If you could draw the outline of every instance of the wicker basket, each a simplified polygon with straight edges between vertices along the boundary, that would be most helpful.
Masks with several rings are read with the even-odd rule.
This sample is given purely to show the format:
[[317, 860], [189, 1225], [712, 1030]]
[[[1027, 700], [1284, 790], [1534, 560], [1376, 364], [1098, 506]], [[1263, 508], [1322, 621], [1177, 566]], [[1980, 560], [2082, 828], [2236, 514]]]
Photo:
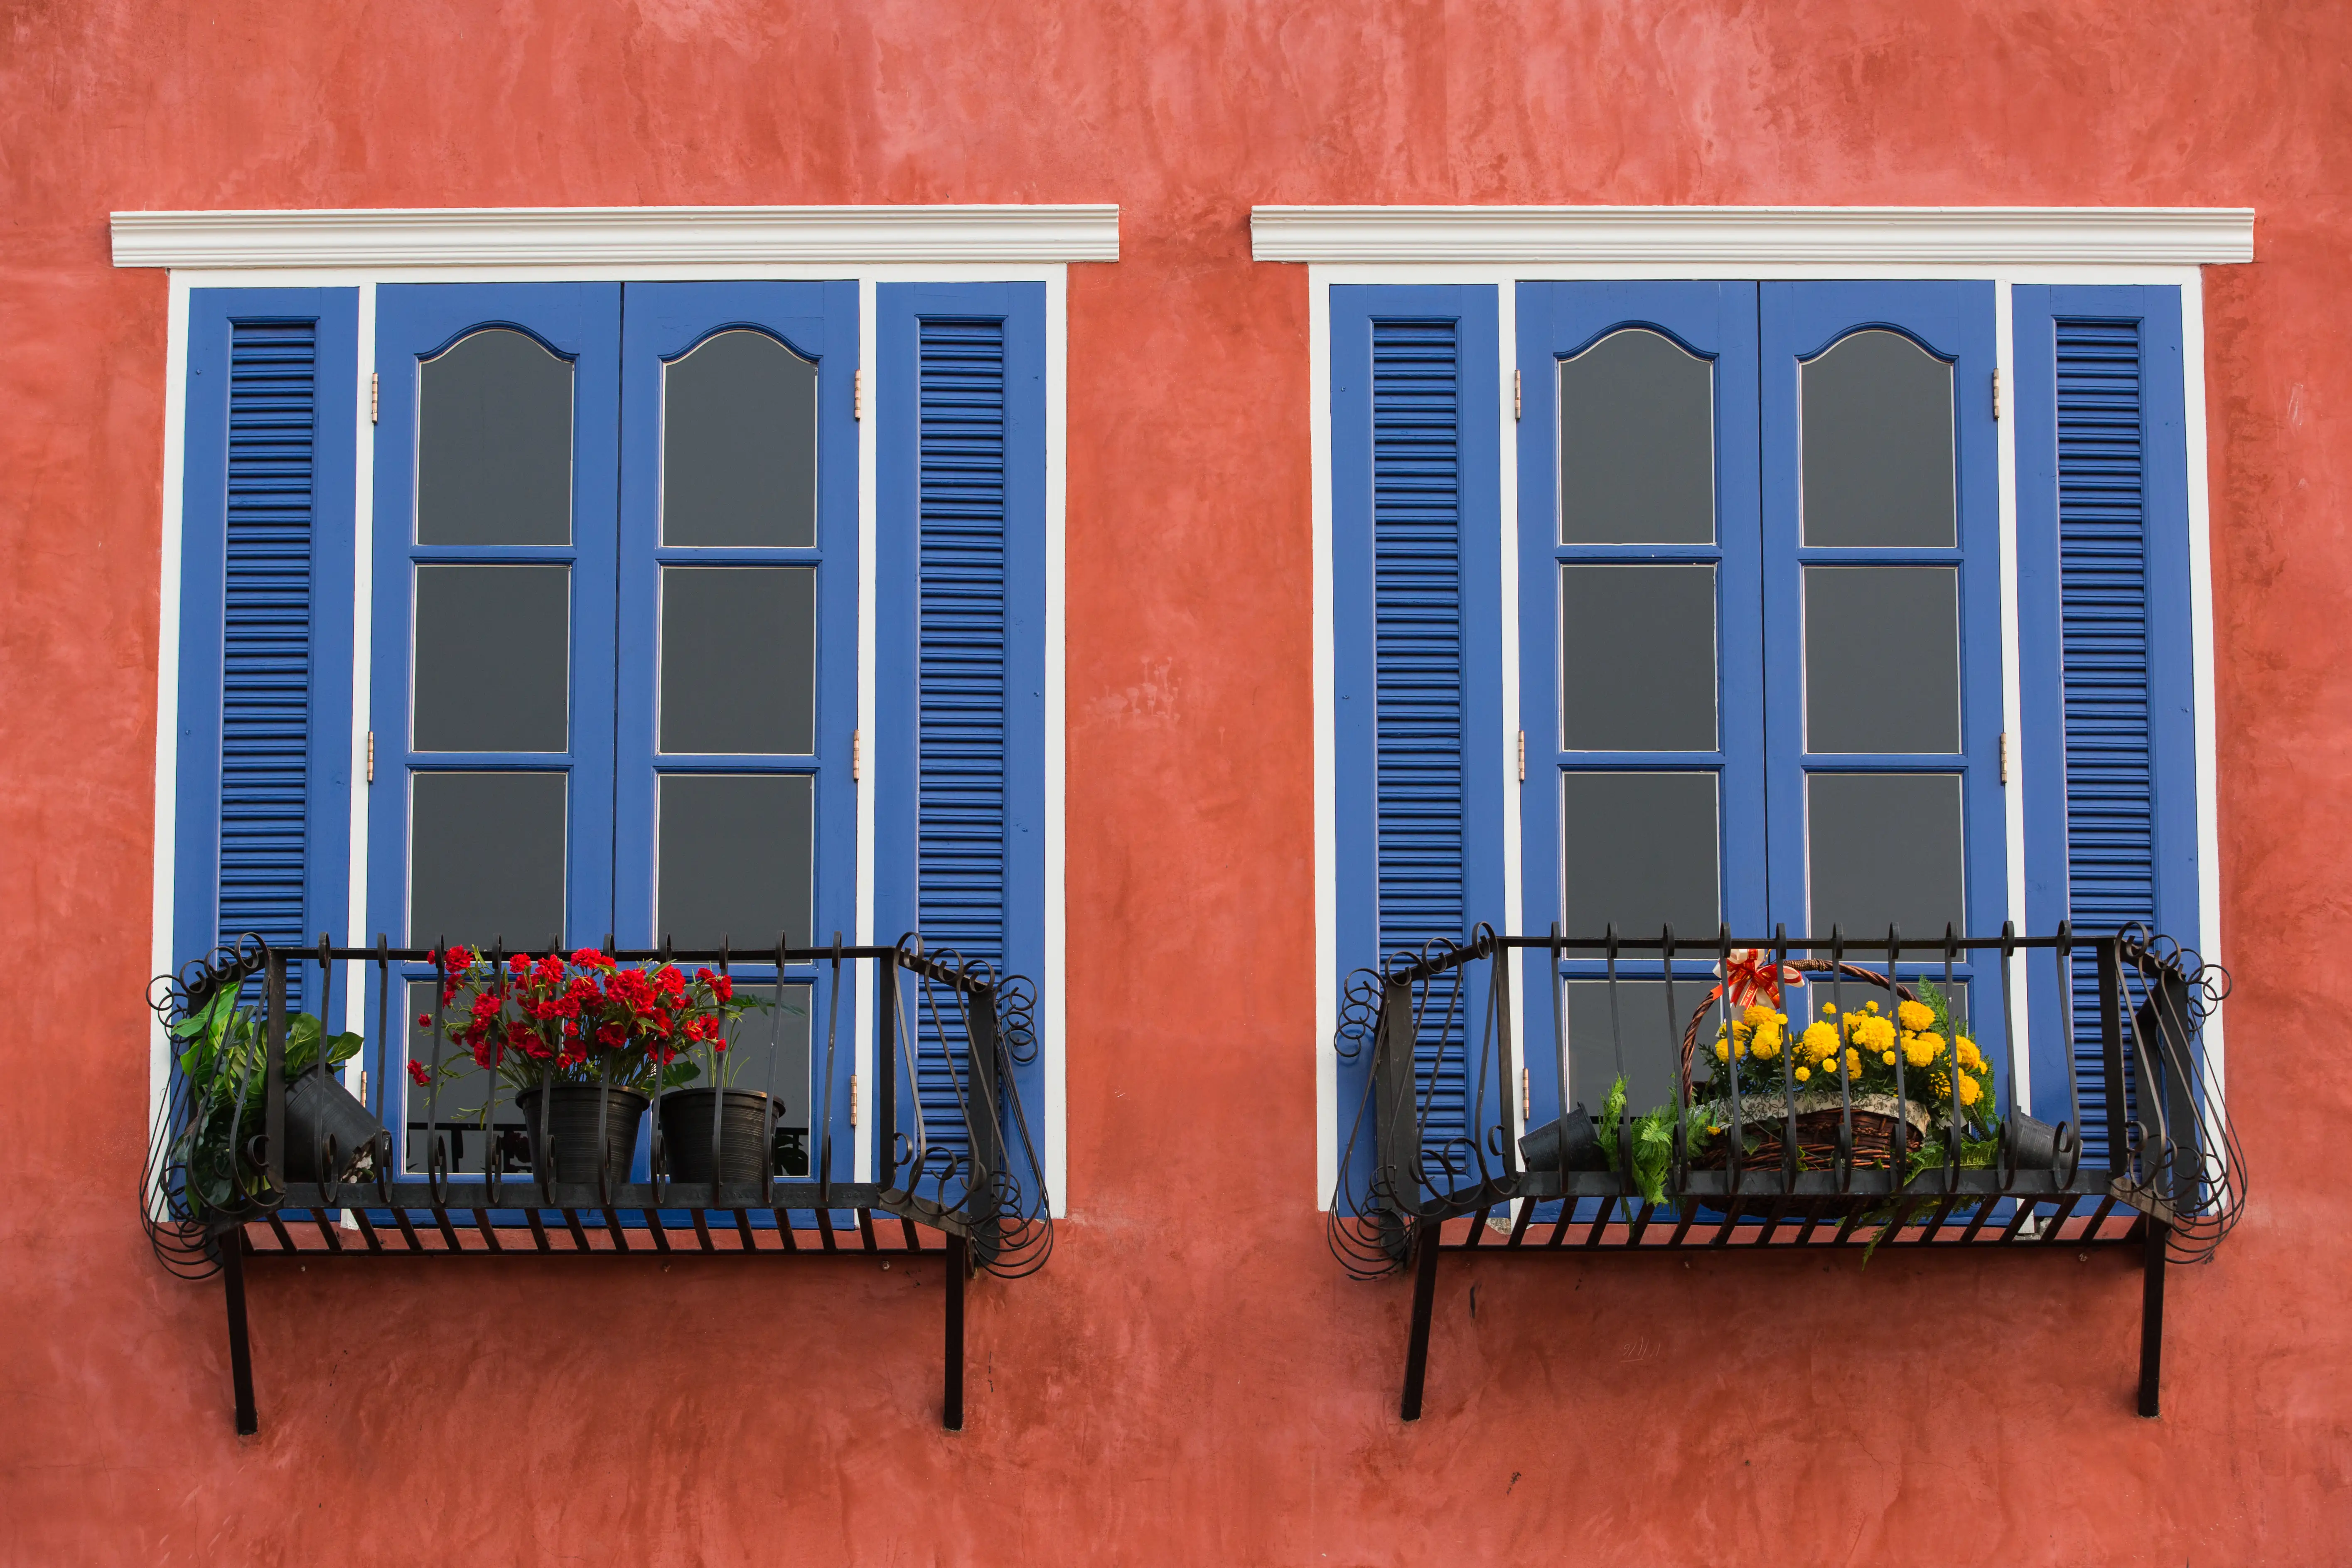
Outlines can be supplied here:
[[[1801, 1170], [1833, 1169], [1847, 1111], [1833, 1091], [1800, 1090], [1796, 1129]], [[1898, 1105], [1892, 1095], [1853, 1095], [1851, 1105], [1853, 1137], [1851, 1154], [1853, 1168], [1889, 1168]], [[1742, 1119], [1756, 1136], [1756, 1148], [1743, 1155], [1742, 1165], [1750, 1169], [1780, 1166], [1788, 1121], [1786, 1100], [1776, 1093], [1756, 1098], [1754, 1113], [1742, 1105]], [[1890, 982], [1889, 976], [1857, 965], [1822, 960], [1791, 961], [1780, 967], [1810, 973], [1834, 973], [1892, 992], [1897, 1002], [1918, 1000], [1911, 986]], [[1712, 995], [1694, 1011], [1682, 1039], [1679, 1066], [1681, 1091], [1687, 1103], [1698, 1034], [1717, 1001]], [[1692, 1169], [1719, 1170], [1727, 1164], [1729, 1139], [1720, 1137], [1692, 1152]], [[1930, 1120], [1925, 1104], [1911, 1100], [1901, 1106], [1915, 1133], [1908, 1142], [1915, 1145], [1928, 1133]]]

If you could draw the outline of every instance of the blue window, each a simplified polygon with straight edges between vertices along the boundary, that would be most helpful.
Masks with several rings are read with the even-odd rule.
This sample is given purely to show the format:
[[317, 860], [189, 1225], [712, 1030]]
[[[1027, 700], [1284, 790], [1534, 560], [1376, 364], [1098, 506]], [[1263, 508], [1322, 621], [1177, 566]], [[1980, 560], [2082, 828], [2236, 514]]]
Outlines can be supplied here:
[[[393, 946], [732, 946], [740, 982], [793, 1004], [775, 1038], [738, 1039], [742, 1069], [762, 1078], [772, 1048], [780, 1093], [808, 1127], [849, 1127], [860, 1087], [845, 1062], [819, 1107], [812, 1040], [857, 1040], [855, 987], [835, 1000], [814, 967], [776, 974], [759, 952], [915, 932], [1000, 971], [1038, 975], [1045, 957], [1046, 301], [1044, 285], [884, 285], [872, 291], [884, 363], [866, 370], [859, 283], [843, 282], [383, 283], [373, 292], [374, 363], [356, 363], [366, 306], [358, 290], [196, 290], [192, 304], [174, 788], [178, 865], [170, 944], [183, 959], [250, 931], [282, 947], [387, 937]], [[480, 1075], [444, 1089], [432, 1128], [401, 1067], [430, 1053], [431, 970], [411, 965], [380, 1009], [371, 985], [341, 1007], [394, 1042], [370, 1067], [369, 1099], [406, 1127], [407, 1169], [442, 1137], [458, 1172], [483, 1166]], [[898, 1107], [900, 1133], [963, 1128], [945, 1076]], [[875, 421], [873, 512], [861, 519], [861, 417]], [[357, 505], [359, 440], [373, 447], [368, 528]], [[352, 910], [355, 807], [365, 907]]]
[[[1578, 937], [1676, 935], [1684, 1016], [1698, 1000], [1720, 923], [1739, 934], [1926, 940], [2073, 921], [2085, 933], [2145, 921], [2188, 936], [2197, 931], [2193, 711], [2178, 289], [2014, 289], [2017, 595], [2004, 603], [1997, 285], [1990, 281], [1528, 282], [1515, 286], [1516, 376], [1496, 374], [1492, 289], [1338, 284], [1330, 288], [1336, 955], [1341, 973], [1433, 938], [1463, 939], [1479, 921]], [[1640, 1016], [1612, 1022], [1600, 959], [1562, 963], [1570, 1096], [1595, 1106], [1622, 1064], [1636, 1108], [1672, 1098], [1676, 1035], [1654, 952], [1621, 959], [1622, 1000]], [[1423, 1039], [1423, 1091], [1442, 1113], [1496, 1089], [1463, 1081], [1458, 1040]], [[1987, 970], [1960, 958], [1954, 1000], [1990, 1054], [2005, 1026]], [[2074, 1121], [2059, 1031], [2033, 1028], [2032, 1103]], [[1516, 406], [1517, 516], [1507, 522], [1496, 485], [1507, 445], [1486, 409]], [[2010, 788], [2023, 790], [2025, 900], [2012, 900]], [[1517, 908], [1504, 903], [1507, 784], [1517, 784]], [[2021, 719], [2005, 718], [2004, 625], [2017, 630]], [[1517, 623], [1515, 710], [1503, 715], [1505, 593]], [[1549, 1072], [1529, 1074], [1531, 1121], [1551, 1117]], [[1487, 551], [1507, 529], [1515, 555], [1507, 579]], [[2089, 1022], [2088, 965], [2074, 1012]]]

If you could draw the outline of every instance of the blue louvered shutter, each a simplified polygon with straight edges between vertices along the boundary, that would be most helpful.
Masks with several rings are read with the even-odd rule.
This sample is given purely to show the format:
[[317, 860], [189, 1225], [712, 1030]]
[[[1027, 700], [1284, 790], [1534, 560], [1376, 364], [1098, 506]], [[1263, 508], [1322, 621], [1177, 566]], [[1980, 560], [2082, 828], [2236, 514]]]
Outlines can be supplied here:
[[[1374, 626], [1375, 828], [1379, 946], [1383, 957], [1436, 940], [1461, 940], [1473, 916], [1465, 907], [1464, 839], [1465, 741], [1460, 333], [1455, 321], [1372, 321], [1372, 506]], [[1462, 1134], [1468, 1094], [1461, 1012], [1431, 1007], [1416, 1047], [1426, 1142]]]
[[[919, 325], [918, 500], [919, 535], [917, 816], [919, 928], [928, 944], [1005, 971], [1007, 831], [1006, 461], [1004, 328], [1002, 321], [924, 318]], [[960, 1149], [964, 1141], [963, 1109], [926, 1012], [917, 1090], [932, 1142]]]
[[[2086, 936], [2142, 925], [2195, 945], [2194, 770], [2187, 621], [2187, 548], [2176, 290], [2020, 289], [2017, 311], [2021, 371], [2021, 450], [2039, 452], [2039, 465], [2021, 456], [2021, 650], [2030, 717], [2039, 700], [2045, 723], [2028, 726], [2028, 763], [2039, 762], [2042, 841], [2028, 828], [2037, 931], [2063, 916]], [[2105, 1100], [2096, 974], [2085, 956], [2065, 1000], [2073, 1028], [2074, 1080], [2088, 1163], [2107, 1163]], [[2035, 1109], [2053, 1120], [2067, 1114], [2063, 1058], [2036, 1050]]]
[[[191, 297], [189, 387], [184, 483], [174, 910], [172, 946], [174, 963], [252, 932], [276, 946], [299, 947], [345, 929], [349, 837], [351, 544], [356, 294], [350, 290], [195, 290]], [[309, 976], [295, 975], [292, 994], [306, 1006]]]
[[[886, 285], [877, 291], [879, 327], [877, 742], [874, 754], [877, 825], [877, 940], [919, 931], [929, 950], [1049, 985], [1045, 931], [1045, 597], [1044, 291], [1035, 285]], [[917, 1010], [917, 1098], [924, 1132], [932, 1148], [964, 1148], [963, 1106], [931, 1017]], [[1015, 1066], [1015, 1082], [1033, 1116], [1043, 1099], [1042, 1068], [1035, 1059]], [[909, 1129], [917, 1108], [898, 1107], [899, 1129]]]
[[[1481, 921], [1507, 927], [1502, 873], [1505, 732], [1502, 705], [1500, 481], [1496, 290], [1488, 287], [1339, 287], [1331, 289], [1334, 887], [1339, 985], [1353, 969], [1377, 966], [1434, 940], [1461, 941]], [[1477, 1078], [1462, 1013], [1449, 1028], [1437, 1007], [1415, 1049], [1429, 1148], [1466, 1131]], [[1492, 1124], [1501, 1087], [1488, 1071], [1480, 1125]], [[1356, 1089], [1342, 1083], [1341, 1104], [1354, 1104]]]

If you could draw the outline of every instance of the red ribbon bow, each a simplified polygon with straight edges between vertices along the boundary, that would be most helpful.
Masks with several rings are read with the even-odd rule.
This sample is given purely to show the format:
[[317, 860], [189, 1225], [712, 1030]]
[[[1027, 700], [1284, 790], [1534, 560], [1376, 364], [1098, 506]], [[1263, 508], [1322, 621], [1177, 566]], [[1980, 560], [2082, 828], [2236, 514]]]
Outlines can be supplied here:
[[1768, 999], [1776, 1008], [1783, 1005], [1782, 985], [1803, 984], [1803, 972], [1793, 965], [1775, 965], [1765, 948], [1732, 949], [1728, 964], [1717, 963], [1715, 971], [1723, 981], [1714, 994], [1725, 995], [1731, 1007], [1743, 1009], [1759, 998]]

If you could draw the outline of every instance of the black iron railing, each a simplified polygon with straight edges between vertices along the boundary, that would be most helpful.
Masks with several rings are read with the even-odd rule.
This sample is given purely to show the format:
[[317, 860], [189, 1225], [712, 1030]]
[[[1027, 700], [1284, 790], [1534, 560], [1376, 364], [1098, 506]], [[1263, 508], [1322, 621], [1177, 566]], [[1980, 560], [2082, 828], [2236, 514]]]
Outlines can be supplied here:
[[[810, 1065], [827, 1109], [857, 1055], [842, 997], [871, 972], [871, 1126], [837, 1134], [826, 1111], [810, 1127], [778, 1127], [760, 1179], [733, 1182], [714, 1155], [709, 1182], [676, 1180], [664, 1147], [660, 1089], [655, 1089], [646, 1181], [606, 1163], [589, 1181], [563, 1181], [542, 1156], [547, 1127], [512, 1110], [465, 1119], [443, 1107], [437, 1073], [408, 1100], [425, 1149], [425, 1171], [411, 1176], [392, 1131], [376, 1129], [361, 1147], [342, 1147], [320, 1125], [301, 1149], [289, 1143], [287, 1060], [289, 975], [315, 965], [304, 987], [329, 1018], [337, 969], [358, 964], [375, 983], [371, 1035], [360, 1058], [383, 1074], [383, 1105], [397, 1106], [405, 985], [434, 957], [430, 950], [320, 946], [292, 952], [249, 937], [158, 980], [151, 1000], [166, 1028], [196, 1016], [227, 986], [259, 994], [267, 1041], [247, 1069], [262, 1079], [256, 1113], [243, 1083], [226, 1097], [229, 1154], [201, 1192], [191, 1184], [184, 1135], [205, 1102], [178, 1074], [158, 1114], [142, 1184], [142, 1209], [158, 1258], [182, 1278], [225, 1277], [238, 1432], [257, 1429], [245, 1305], [247, 1258], [700, 1256], [780, 1259], [936, 1252], [947, 1272], [944, 1425], [962, 1425], [965, 1281], [977, 1271], [1017, 1279], [1043, 1267], [1054, 1240], [1042, 1156], [1015, 1086], [1015, 1069], [1035, 1061], [1033, 985], [950, 952], [930, 953], [911, 935], [894, 946], [635, 951], [604, 950], [619, 963], [656, 960], [807, 976], [830, 989], [821, 1047]], [[952, 1087], [953, 1123], [918, 1103], [920, 1079]], [[452, 1145], [458, 1127], [481, 1142], [481, 1170], [453, 1172]], [[497, 963], [544, 954], [500, 948], [488, 954]]]
[[[1933, 938], [1734, 939], [1680, 943], [1670, 927], [1655, 937], [1503, 936], [1482, 925], [1464, 942], [1436, 942], [1349, 977], [1333, 1048], [1363, 1073], [1328, 1224], [1332, 1252], [1359, 1279], [1413, 1270], [1415, 1284], [1402, 1409], [1406, 1420], [1420, 1415], [1439, 1251], [1631, 1257], [1695, 1247], [1739, 1252], [1800, 1247], [1998, 1248], [2053, 1256], [2095, 1246], [2139, 1246], [2144, 1262], [2140, 1413], [2158, 1414], [2165, 1264], [2207, 1259], [2243, 1208], [2245, 1166], [2201, 1033], [2229, 988], [2225, 973], [2147, 931]], [[1896, 1055], [1889, 1144], [1872, 1160], [1858, 1153], [1853, 1089], [1799, 1090], [1790, 1051], [1762, 1103], [1746, 1102], [1738, 1069], [1709, 1084], [1706, 1110], [1734, 1135], [1702, 1138], [1689, 1066], [1692, 1041], [1738, 1014], [1718, 981], [1743, 950], [1758, 950], [1777, 976], [1783, 965], [1810, 960], [1811, 989], [1843, 997], [1887, 977], [1943, 978], [1945, 991], [1997, 992], [2000, 1096], [2019, 1083], [2021, 966], [2046, 963], [2053, 1004], [2036, 1012], [2063, 1036], [2063, 1120], [2040, 1121], [2017, 1103], [2000, 1104], [1997, 1143], [1952, 1095], [1937, 1116]], [[1570, 1104], [1568, 975], [1606, 987], [1609, 1055], [1621, 1076], [1629, 1055], [1662, 1049], [1681, 1056], [1665, 1166], [1653, 1202], [1636, 1184], [1635, 1106], [1604, 1125]], [[2098, 994], [2098, 1084], [2079, 1082], [2071, 999], [2086, 967]], [[1527, 1026], [1549, 1033], [1517, 1048], [1513, 961], [1528, 969]], [[1530, 1131], [1523, 1102], [1543, 1082], [1561, 1119]], [[1666, 994], [1664, 1009], [1633, 1005], [1627, 966]], [[2083, 1105], [2095, 1086], [2099, 1121], [2086, 1159]], [[1778, 1152], [1761, 1161], [1747, 1151], [1753, 1128]], [[2035, 1103], [2050, 1107], [2055, 1088], [2036, 1083]]]

